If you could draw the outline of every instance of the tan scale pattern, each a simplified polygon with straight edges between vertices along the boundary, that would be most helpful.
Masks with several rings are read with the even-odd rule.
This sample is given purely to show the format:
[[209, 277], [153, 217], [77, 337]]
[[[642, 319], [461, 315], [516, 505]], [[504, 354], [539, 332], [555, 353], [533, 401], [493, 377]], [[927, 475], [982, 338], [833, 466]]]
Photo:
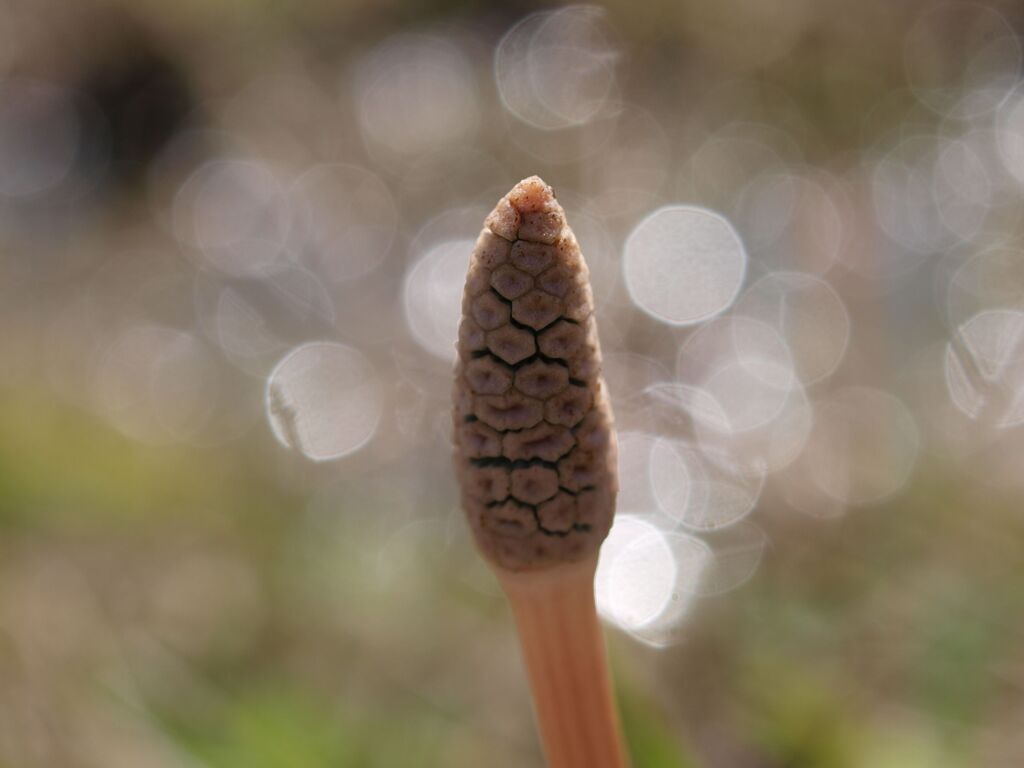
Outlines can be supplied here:
[[485, 556], [502, 568], [517, 571], [538, 569], [586, 557], [597, 550], [611, 526], [617, 484], [615, 446], [610, 407], [600, 375], [600, 356], [588, 270], [575, 238], [550, 187], [535, 175], [518, 183], [495, 207], [478, 239], [468, 269], [458, 341], [459, 359], [453, 398], [455, 457], [463, 504], [476, 539]]

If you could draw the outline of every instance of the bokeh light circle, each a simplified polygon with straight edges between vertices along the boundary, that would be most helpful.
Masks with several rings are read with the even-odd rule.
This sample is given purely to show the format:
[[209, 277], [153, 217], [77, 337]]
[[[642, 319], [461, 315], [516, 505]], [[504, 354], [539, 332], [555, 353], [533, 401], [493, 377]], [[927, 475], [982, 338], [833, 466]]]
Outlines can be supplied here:
[[697, 386], [715, 403], [721, 415], [712, 422], [717, 429], [733, 433], [751, 430], [769, 423], [781, 413], [791, 392], [799, 383], [790, 349], [777, 331], [766, 322], [740, 315], [730, 315], [713, 320], [693, 333], [680, 348], [677, 360], [677, 374], [680, 381]]
[[381, 149], [399, 158], [410, 158], [441, 147], [452, 145], [474, 134], [480, 119], [479, 95], [472, 66], [468, 58], [453, 40], [421, 34], [399, 34], [386, 40], [376, 47], [358, 64], [355, 79], [356, 109], [365, 141], [371, 149]]
[[995, 130], [996, 145], [1002, 165], [1011, 175], [1018, 185], [1024, 186], [1024, 88], [1018, 87], [1001, 106], [997, 115]]
[[461, 301], [467, 268], [474, 245], [473, 240], [448, 240], [433, 246], [408, 270], [404, 282], [403, 297], [406, 322], [415, 341], [428, 352], [442, 359], [453, 360], [455, 356], [455, 345], [461, 313]]
[[333, 460], [352, 454], [367, 444], [376, 432], [383, 406], [379, 383], [374, 367], [362, 353], [352, 347], [332, 342], [310, 342], [295, 348], [279, 362], [268, 378], [265, 399], [266, 413], [275, 438], [284, 446], [301, 453], [313, 461]]
[[597, 6], [575, 5], [552, 11], [539, 12], [526, 17], [507, 32], [495, 50], [494, 73], [499, 94], [506, 109], [517, 118], [534, 127], [547, 130], [562, 129], [587, 123], [599, 115], [614, 88], [616, 55], [608, 40], [608, 33], [603, 24], [604, 10]]
[[945, 378], [950, 397], [955, 406], [970, 418], [987, 421], [999, 428], [1007, 428], [1024, 423], [1024, 312], [1006, 309], [982, 311], [960, 326], [947, 346], [945, 361]]
[[705, 597], [723, 594], [737, 589], [751, 579], [761, 562], [769, 540], [763, 529], [750, 520], [744, 520], [738, 524], [712, 534], [705, 540], [711, 555], [701, 572], [701, 578], [688, 587], [698, 596]]
[[928, 6], [911, 28], [905, 39], [904, 57], [907, 79], [914, 94], [925, 106], [941, 114], [963, 119], [986, 113], [998, 107], [1015, 84], [1021, 64], [1021, 46], [1010, 23], [997, 9], [970, 2], [948, 2]]
[[721, 529], [734, 525], [752, 512], [762, 491], [764, 475], [740, 471], [736, 465], [730, 466], [725, 456], [719, 456], [717, 462], [710, 460], [702, 450], [681, 441], [658, 439], [650, 450], [648, 475], [653, 495], [659, 508], [666, 517], [691, 530], [702, 531]]
[[607, 620], [624, 629], [637, 629], [655, 620], [665, 609], [672, 597], [677, 574], [675, 557], [663, 532], [650, 522], [632, 515], [618, 515], [601, 549], [595, 580], [595, 598], [599, 612]]
[[237, 279], [213, 270], [203, 270], [196, 274], [193, 297], [194, 314], [207, 338], [219, 347], [232, 364], [246, 372], [263, 378], [277, 361], [283, 351], [310, 338], [321, 337], [332, 332], [336, 324], [334, 304], [322, 280], [301, 266], [289, 265], [267, 278]]
[[995, 307], [1024, 310], [1024, 250], [1012, 243], [1008, 243], [984, 249], [958, 264], [948, 283], [946, 294], [947, 314], [950, 327], [955, 329], [982, 311]]
[[710, 210], [691, 206], [666, 206], [655, 211], [638, 224], [626, 241], [623, 260], [625, 282], [631, 298], [638, 307], [660, 320], [672, 325], [687, 325], [707, 320], [728, 308], [736, 298], [746, 272], [747, 254], [739, 236], [726, 219]]
[[194, 171], [178, 191], [174, 203], [174, 230], [180, 241], [197, 249], [207, 264], [220, 271], [237, 277], [249, 277], [269, 274], [283, 267], [288, 261], [286, 242], [290, 226], [290, 219], [285, 188], [273, 169], [261, 160], [219, 159], [207, 162]]
[[774, 328], [790, 350], [797, 373], [803, 383], [809, 384], [824, 378], [833, 372], [844, 356], [850, 334], [850, 322], [846, 307], [836, 291], [826, 282], [817, 276], [795, 272], [777, 272], [766, 275], [751, 286], [737, 302], [736, 312], [756, 319]]

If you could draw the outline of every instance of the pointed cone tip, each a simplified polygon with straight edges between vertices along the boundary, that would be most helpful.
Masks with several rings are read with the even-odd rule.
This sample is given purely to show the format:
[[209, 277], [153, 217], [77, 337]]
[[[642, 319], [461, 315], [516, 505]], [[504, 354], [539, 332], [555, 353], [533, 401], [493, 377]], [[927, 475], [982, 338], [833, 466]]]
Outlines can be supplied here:
[[522, 213], [527, 213], [546, 210], [551, 210], [556, 207], [557, 203], [553, 189], [536, 174], [519, 181], [508, 194], [508, 198], [512, 205]]

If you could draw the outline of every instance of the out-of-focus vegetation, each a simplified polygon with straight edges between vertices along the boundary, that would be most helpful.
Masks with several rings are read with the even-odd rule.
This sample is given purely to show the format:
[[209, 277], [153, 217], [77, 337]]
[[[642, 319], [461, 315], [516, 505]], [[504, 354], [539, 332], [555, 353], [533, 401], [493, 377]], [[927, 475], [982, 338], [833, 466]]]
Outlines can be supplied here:
[[[1019, 225], [1024, 174], [1021, 8], [1011, 2], [611, 3], [608, 7], [465, 3], [108, 3], [0, 1], [0, 768], [242, 768], [541, 765], [508, 609], [464, 530], [448, 463], [450, 358], [466, 259], [486, 210], [518, 179], [537, 172], [556, 187], [591, 267], [609, 385], [623, 445], [622, 519], [612, 554], [650, 545], [649, 568], [609, 567], [601, 596], [625, 728], [637, 767], [1009, 768], [1024, 764], [1024, 482], [1024, 252]], [[673, 249], [708, 233], [706, 207], [729, 223], [724, 246], [709, 238], [710, 266]]]

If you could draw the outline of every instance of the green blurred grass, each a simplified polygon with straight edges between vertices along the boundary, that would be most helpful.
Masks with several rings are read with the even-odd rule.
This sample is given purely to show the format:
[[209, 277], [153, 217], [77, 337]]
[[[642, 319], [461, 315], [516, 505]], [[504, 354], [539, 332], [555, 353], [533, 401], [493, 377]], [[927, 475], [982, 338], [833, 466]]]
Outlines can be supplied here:
[[[458, 649], [446, 646], [445, 624], [470, 617], [469, 627], [492, 627], [499, 636], [512, 631], [506, 610], [454, 577], [460, 562], [403, 563], [401, 590], [366, 575], [359, 526], [343, 526], [337, 544], [322, 549], [322, 565], [305, 563], [311, 552], [292, 546], [302, 535], [304, 496], [281, 491], [267, 471], [267, 457], [249, 441], [227, 447], [146, 447], [130, 442], [87, 413], [33, 388], [7, 388], [0, 397], [0, 533], [9, 556], [22, 546], [60, 558], [69, 548], [102, 540], [107, 552], [161, 554], [167, 531], [226, 548], [253, 567], [267, 588], [267, 616], [253, 642], [179, 659], [216, 696], [207, 708], [173, 688], [145, 687], [141, 705], [172, 744], [210, 768], [314, 768], [475, 765], [488, 750], [509, 748], [500, 765], [527, 765], [539, 760], [532, 729], [511, 746], [478, 725], [472, 699], [451, 692], [488, 684], [459, 669]], [[964, 768], [980, 764], [986, 730], [1013, 694], [1005, 673], [1019, 657], [1021, 573], [1018, 567], [1022, 525], [1011, 502], [993, 497], [982, 515], [964, 514], [977, 499], [953, 473], [925, 467], [913, 489], [891, 509], [859, 513], [839, 523], [782, 524], [771, 532], [777, 544], [764, 569], [741, 591], [701, 604], [682, 647], [652, 653], [617, 635], [611, 641], [624, 726], [637, 768], [686, 768], [719, 764], [844, 768]], [[415, 687], [433, 685], [432, 669], [454, 667], [455, 687], [432, 701]], [[296, 673], [291, 656], [309, 652], [325, 665], [320, 680]], [[386, 680], [393, 661], [414, 681], [403, 688]], [[296, 567], [314, 579], [298, 594], [293, 583]], [[360, 625], [365, 634], [348, 642], [345, 621]], [[391, 521], [381, 517], [370, 528], [386, 538]], [[494, 706], [519, 708], [523, 701], [494, 700]], [[86, 687], [103, 691], [99, 672]], [[338, 508], [339, 521], [353, 511]], [[61, 681], [79, 686], [81, 676]]]

